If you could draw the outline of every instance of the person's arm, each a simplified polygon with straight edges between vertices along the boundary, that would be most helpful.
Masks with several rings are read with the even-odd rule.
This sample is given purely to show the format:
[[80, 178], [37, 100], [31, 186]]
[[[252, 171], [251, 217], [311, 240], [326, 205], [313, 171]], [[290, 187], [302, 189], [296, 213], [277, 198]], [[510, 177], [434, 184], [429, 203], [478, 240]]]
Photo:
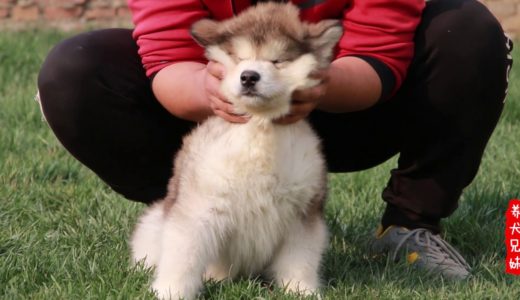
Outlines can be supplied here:
[[191, 37], [189, 30], [190, 26], [196, 21], [205, 18], [209, 17], [209, 13], [201, 1], [195, 0], [182, 0], [168, 1], [146, 0], [128, 0], [128, 5], [132, 13], [132, 18], [134, 25], [133, 36], [138, 46], [138, 52], [141, 57], [142, 63], [146, 71], [147, 76], [152, 76], [167, 66], [181, 62], [196, 62], [205, 64], [207, 61], [204, 56], [204, 51]]
[[350, 56], [346, 56], [338, 59], [333, 62], [327, 70], [328, 78], [324, 94], [321, 98], [317, 108], [329, 112], [346, 112], [363, 110], [372, 106], [378, 101], [381, 95], [381, 81], [376, 71], [365, 61], [359, 58]]
[[216, 114], [232, 122], [246, 122], [245, 118], [232, 114], [230, 104], [224, 100], [219, 91], [220, 80], [223, 75], [223, 70], [208, 62], [204, 56], [204, 49], [193, 40], [189, 32], [190, 26], [196, 21], [209, 17], [209, 13], [200, 0], [182, 0], [168, 1], [146, 0], [128, 0], [129, 7], [132, 12], [132, 16], [135, 27], [133, 33], [134, 38], [137, 42], [142, 62], [148, 76], [153, 77], [152, 89], [157, 99], [169, 112], [178, 117], [189, 120], [199, 122], [211, 115]]
[[157, 99], [161, 104], [165, 108], [172, 114], [180, 118], [198, 122], [203, 120], [213, 113], [209, 106], [209, 101], [203, 88], [205, 84], [205, 79], [206, 65], [201, 63], [193, 62], [182, 62], [171, 65], [160, 70], [153, 79], [152, 85], [152, 89]]
[[303, 90], [298, 90], [293, 93], [293, 103], [291, 107], [291, 113], [277, 121], [279, 124], [289, 124], [306, 117], [312, 110], [317, 109], [329, 112], [337, 113], [357, 111], [369, 108], [379, 101], [381, 93], [381, 81], [376, 71], [365, 61], [356, 57], [343, 57], [336, 60], [326, 69], [319, 72], [314, 76], [323, 82], [315, 87]]
[[351, 57], [363, 60], [372, 67], [379, 77], [381, 83], [380, 100], [385, 100], [394, 93], [401, 86], [414, 53], [414, 38], [416, 29], [420, 21], [425, 4], [425, 0], [397, 0], [393, 1], [381, 0], [372, 0], [370, 1], [354, 1], [353, 7], [344, 11], [342, 23], [344, 28], [344, 33], [338, 44], [338, 52], [334, 64], [338, 65], [348, 73], [348, 68], [353, 67], [355, 63], [339, 61], [343, 58]]
[[204, 64], [193, 62], [181, 62], [169, 66], [160, 70], [155, 77], [153, 81], [152, 88], [155, 95], [158, 100], [169, 112], [177, 117], [197, 122], [201, 122], [209, 116], [213, 115], [217, 115], [225, 119], [230, 122], [239, 123], [243, 123], [247, 121], [246, 117], [233, 114], [232, 104], [226, 101], [224, 96], [220, 92], [220, 82], [222, 79], [225, 71], [223, 66], [217, 63], [211, 62]]
[[422, 11], [425, 5], [424, 0], [401, 0], [395, 1], [377, 0], [355, 2], [354, 6], [345, 10], [342, 22], [344, 29], [344, 33], [338, 44], [338, 52], [336, 58], [327, 70], [322, 71], [319, 77], [324, 81], [316, 87], [300, 91], [296, 91], [293, 95], [294, 100], [290, 115], [281, 119], [279, 123], [291, 123], [305, 117], [315, 108], [326, 111], [339, 113], [357, 111], [369, 108], [379, 102], [387, 99], [399, 88], [403, 81], [409, 64], [413, 56], [413, 40], [416, 28], [420, 22]]
[[[207, 65], [194, 62], [183, 62], [174, 64], [160, 70], [154, 78], [152, 88], [157, 99], [169, 112], [178, 117], [198, 122], [202, 121], [209, 116], [215, 114], [231, 122], [242, 123], [248, 121], [244, 117], [233, 114], [231, 106], [219, 92], [220, 81], [223, 77], [224, 67], [212, 62]], [[301, 91], [296, 91], [293, 95], [294, 101], [292, 107], [291, 114], [278, 122], [285, 124], [292, 123], [307, 116], [315, 108], [331, 112], [346, 112], [362, 110], [374, 105], [379, 99], [381, 94], [381, 81], [376, 71], [367, 62], [360, 58], [347, 56], [334, 61], [329, 68], [317, 76], [324, 81], [319, 86]]]

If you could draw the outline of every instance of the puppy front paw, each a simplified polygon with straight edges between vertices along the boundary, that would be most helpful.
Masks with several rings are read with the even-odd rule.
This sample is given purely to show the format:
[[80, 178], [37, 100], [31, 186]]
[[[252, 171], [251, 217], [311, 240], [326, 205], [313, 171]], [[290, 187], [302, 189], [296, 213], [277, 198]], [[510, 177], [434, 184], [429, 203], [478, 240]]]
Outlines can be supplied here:
[[180, 299], [189, 300], [195, 299], [196, 294], [198, 290], [189, 289], [185, 284], [177, 283], [172, 282], [163, 280], [155, 280], [151, 287], [152, 291], [156, 293], [158, 299], [163, 300], [176, 300]]
[[308, 282], [302, 281], [293, 280], [289, 281], [283, 285], [286, 289], [288, 292], [297, 294], [303, 296], [314, 296], [318, 299], [321, 299], [321, 296], [319, 294], [319, 284], [316, 282]]

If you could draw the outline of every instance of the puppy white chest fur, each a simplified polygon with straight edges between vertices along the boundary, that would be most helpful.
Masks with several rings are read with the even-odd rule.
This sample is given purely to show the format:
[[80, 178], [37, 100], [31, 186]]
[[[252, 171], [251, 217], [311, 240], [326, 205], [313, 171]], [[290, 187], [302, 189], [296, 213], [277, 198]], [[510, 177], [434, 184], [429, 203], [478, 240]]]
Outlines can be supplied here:
[[[319, 141], [306, 122], [302, 121], [289, 126], [275, 125], [252, 118], [247, 124], [235, 125], [218, 118], [213, 118], [194, 131], [185, 147], [185, 157], [192, 157], [194, 165], [189, 168], [194, 172], [180, 179], [178, 204], [194, 211], [205, 211], [209, 218], [219, 218], [219, 222], [228, 228], [222, 248], [223, 259], [229, 261], [232, 273], [252, 274], [260, 272], [266, 265], [294, 220], [298, 219], [306, 213], [313, 199], [324, 187], [324, 163], [320, 153]], [[184, 193], [192, 194], [187, 198]]]

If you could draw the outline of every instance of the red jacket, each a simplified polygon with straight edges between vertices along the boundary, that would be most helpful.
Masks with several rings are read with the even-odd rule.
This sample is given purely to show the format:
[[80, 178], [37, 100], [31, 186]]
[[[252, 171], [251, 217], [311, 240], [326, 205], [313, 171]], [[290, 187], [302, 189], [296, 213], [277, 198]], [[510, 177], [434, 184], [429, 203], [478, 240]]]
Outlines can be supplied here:
[[[300, 7], [302, 20], [313, 22], [330, 18], [343, 20], [344, 34], [338, 44], [337, 58], [349, 55], [368, 57], [383, 63], [390, 69], [395, 81], [393, 90], [400, 86], [413, 55], [413, 39], [415, 30], [420, 20], [422, 11], [425, 5], [425, 0], [291, 0]], [[220, 20], [229, 18], [251, 5], [252, 0], [128, 0], [129, 7], [132, 11], [135, 28], [133, 34], [139, 47], [139, 53], [148, 76], [173, 63], [184, 61], [206, 62], [202, 48], [192, 40], [189, 31], [190, 25], [201, 18], [210, 18]]]

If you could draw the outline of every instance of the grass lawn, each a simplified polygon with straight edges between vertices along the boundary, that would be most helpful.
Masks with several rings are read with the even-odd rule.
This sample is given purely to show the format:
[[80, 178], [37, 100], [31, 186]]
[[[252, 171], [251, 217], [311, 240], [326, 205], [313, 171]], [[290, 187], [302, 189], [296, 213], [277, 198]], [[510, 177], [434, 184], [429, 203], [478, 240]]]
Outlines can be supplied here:
[[[24, 32], [20, 33], [0, 33], [0, 299], [153, 299], [148, 289], [151, 273], [130, 266], [127, 239], [143, 206], [127, 201], [109, 189], [87, 169], [75, 161], [59, 144], [40, 115], [38, 105], [33, 101], [37, 72], [49, 48], [63, 38], [64, 34], [49, 32]], [[487, 150], [477, 179], [465, 192], [456, 213], [444, 222], [445, 238], [461, 251], [474, 268], [474, 278], [462, 283], [453, 283], [425, 276], [403, 264], [394, 264], [384, 259], [375, 259], [366, 254], [368, 240], [378, 224], [383, 207], [380, 194], [387, 181], [389, 170], [395, 166], [395, 159], [379, 167], [360, 173], [330, 176], [330, 199], [326, 210], [328, 223], [332, 232], [331, 244], [324, 263], [324, 299], [425, 298], [517, 299], [520, 294], [520, 279], [504, 273], [505, 248], [503, 235], [505, 223], [504, 215], [509, 199], [520, 197], [520, 65], [520, 52], [518, 47], [514, 54], [518, 61], [511, 75], [510, 92], [505, 111]], [[244, 281], [206, 284], [203, 299], [296, 299], [253, 280]]]

